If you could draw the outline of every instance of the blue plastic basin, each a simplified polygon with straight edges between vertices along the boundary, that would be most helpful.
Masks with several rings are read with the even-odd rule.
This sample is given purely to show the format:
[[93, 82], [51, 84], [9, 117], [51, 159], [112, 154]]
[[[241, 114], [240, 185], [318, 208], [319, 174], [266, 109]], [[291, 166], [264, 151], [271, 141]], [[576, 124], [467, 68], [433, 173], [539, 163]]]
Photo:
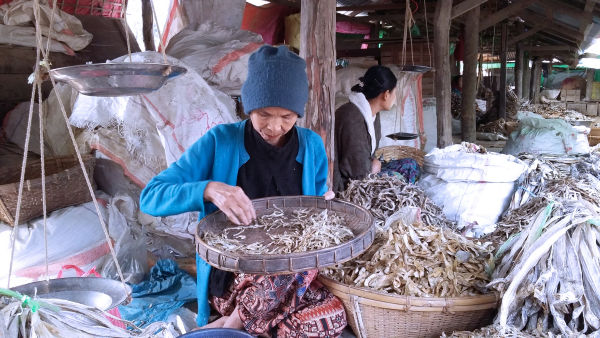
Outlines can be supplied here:
[[183, 335], [179, 336], [179, 338], [199, 338], [203, 337], [222, 338], [252, 338], [253, 336], [243, 331], [233, 329], [225, 328], [212, 328], [208, 329], [203, 329], [189, 332]]

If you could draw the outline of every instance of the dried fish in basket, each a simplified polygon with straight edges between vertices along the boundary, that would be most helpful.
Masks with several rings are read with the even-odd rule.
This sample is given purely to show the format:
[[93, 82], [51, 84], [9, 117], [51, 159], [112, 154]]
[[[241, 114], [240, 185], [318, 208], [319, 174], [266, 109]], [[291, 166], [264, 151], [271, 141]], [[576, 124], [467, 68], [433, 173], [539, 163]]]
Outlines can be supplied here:
[[416, 185], [407, 183], [397, 176], [383, 176], [371, 175], [366, 178], [361, 180], [351, 180], [346, 190], [342, 192], [340, 198], [363, 207], [368, 210], [373, 214], [378, 230], [382, 230], [386, 219], [399, 210], [404, 207], [417, 207], [421, 209], [422, 218], [425, 224], [453, 228], [456, 224], [446, 219], [441, 209], [430, 200], [421, 188]]
[[[260, 216], [256, 224], [225, 228], [221, 233], [205, 232], [202, 237], [207, 244], [218, 249], [236, 253], [252, 255], [269, 254], [283, 254], [316, 250], [327, 248], [346, 242], [354, 237], [353, 231], [344, 225], [345, 221], [343, 217], [328, 209], [318, 210], [305, 208], [294, 210], [290, 214], [276, 207], [272, 213]], [[248, 237], [253, 235], [252, 232], [260, 232], [266, 235], [262, 240], [249, 244], [244, 240]]]
[[489, 277], [485, 272], [486, 261], [490, 256], [492, 249], [484, 244], [469, 240], [447, 228], [443, 228], [418, 222], [410, 225], [399, 219], [396, 214], [388, 220], [388, 230], [378, 234], [374, 243], [364, 254], [353, 260], [323, 271], [323, 274], [344, 284], [404, 295], [422, 297], [453, 297], [477, 295], [486, 293], [485, 285], [489, 281]]
[[134, 329], [126, 330], [118, 327], [111, 323], [108, 318], [109, 314], [97, 309], [65, 300], [55, 299], [46, 299], [42, 301], [30, 298], [8, 290], [0, 290], [0, 337], [39, 337], [43, 338], [60, 337], [157, 337], [173, 338], [178, 335], [171, 325], [163, 322], [155, 322], [143, 329], [136, 328], [132, 323], [125, 322]]

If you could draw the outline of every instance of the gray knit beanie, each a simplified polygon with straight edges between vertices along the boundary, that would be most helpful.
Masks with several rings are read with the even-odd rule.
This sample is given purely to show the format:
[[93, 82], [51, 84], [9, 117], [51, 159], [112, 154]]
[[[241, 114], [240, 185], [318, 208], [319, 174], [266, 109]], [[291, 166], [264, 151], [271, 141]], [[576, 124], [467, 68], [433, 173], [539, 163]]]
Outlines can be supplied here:
[[274, 47], [269, 45], [265, 45], [250, 56], [248, 64], [248, 76], [241, 89], [244, 113], [248, 114], [253, 110], [266, 107], [280, 107], [288, 109], [303, 117], [305, 105], [308, 99], [308, 82], [306, 72], [306, 64], [304, 60], [284, 46]]

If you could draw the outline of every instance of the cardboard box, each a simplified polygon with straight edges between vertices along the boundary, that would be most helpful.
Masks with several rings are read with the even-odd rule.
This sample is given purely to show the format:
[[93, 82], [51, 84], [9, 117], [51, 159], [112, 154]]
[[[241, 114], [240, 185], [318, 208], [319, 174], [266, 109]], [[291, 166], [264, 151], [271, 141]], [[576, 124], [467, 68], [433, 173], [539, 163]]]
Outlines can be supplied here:
[[567, 109], [574, 110], [580, 113], [585, 114], [587, 113], [587, 104], [584, 102], [567, 102], [566, 107]]
[[580, 89], [574, 90], [568, 90], [563, 89], [561, 92], [560, 97], [561, 95], [561, 101], [566, 101], [570, 102], [579, 101], [581, 100], [581, 91]]
[[598, 114], [598, 103], [596, 102], [588, 102], [587, 104], [586, 111], [585, 115], [590, 116], [597, 116]]

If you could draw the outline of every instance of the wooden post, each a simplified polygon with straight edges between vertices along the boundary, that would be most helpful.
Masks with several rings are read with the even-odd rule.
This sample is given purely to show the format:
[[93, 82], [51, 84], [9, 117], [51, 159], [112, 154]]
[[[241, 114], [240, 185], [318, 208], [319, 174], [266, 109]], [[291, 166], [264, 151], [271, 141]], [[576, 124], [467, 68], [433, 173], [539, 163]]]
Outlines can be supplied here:
[[465, 14], [465, 38], [464, 59], [462, 95], [462, 141], [476, 142], [476, 114], [475, 107], [477, 87], [478, 52], [479, 42], [479, 31], [480, 7], [478, 6]]
[[520, 100], [523, 96], [523, 65], [524, 51], [521, 43], [517, 43], [516, 47], [514, 76], [515, 82], [515, 88], [517, 96]]
[[443, 148], [453, 143], [452, 137], [451, 114], [451, 80], [450, 75], [449, 42], [450, 19], [452, 4], [452, 0], [437, 0], [434, 18], [434, 54], [435, 76], [435, 89], [437, 122], [437, 147]]
[[536, 59], [534, 62], [532, 73], [532, 86], [530, 94], [531, 100], [534, 103], [539, 103], [540, 93], [540, 85], [542, 68], [541, 65], [542, 63], [540, 59]]
[[300, 56], [306, 60], [309, 89], [309, 95], [302, 126], [312, 129], [322, 137], [328, 158], [329, 169], [328, 176], [328, 187], [332, 189], [334, 151], [335, 101], [335, 64], [336, 59], [335, 38], [336, 14], [336, 0], [323, 0], [319, 1], [309, 0], [301, 0], [301, 9]]
[[594, 80], [594, 76], [595, 70], [590, 68], [589, 67], [586, 71], [586, 87], [585, 100], [587, 101], [591, 100], [592, 96], [592, 85]]
[[143, 39], [146, 51], [156, 51], [154, 42], [153, 29], [153, 17], [152, 8], [150, 2], [152, 0], [142, 0], [142, 15], [143, 25], [142, 30], [143, 28]]
[[523, 72], [522, 91], [523, 99], [528, 100], [530, 100], [530, 90], [531, 86], [530, 82], [531, 78], [531, 72], [529, 64], [530, 60], [528, 54], [524, 52], [523, 65]]
[[501, 46], [500, 57], [501, 63], [499, 83], [499, 103], [498, 118], [506, 118], [506, 78], [507, 46], [506, 47], [507, 40], [507, 23], [502, 23]]

